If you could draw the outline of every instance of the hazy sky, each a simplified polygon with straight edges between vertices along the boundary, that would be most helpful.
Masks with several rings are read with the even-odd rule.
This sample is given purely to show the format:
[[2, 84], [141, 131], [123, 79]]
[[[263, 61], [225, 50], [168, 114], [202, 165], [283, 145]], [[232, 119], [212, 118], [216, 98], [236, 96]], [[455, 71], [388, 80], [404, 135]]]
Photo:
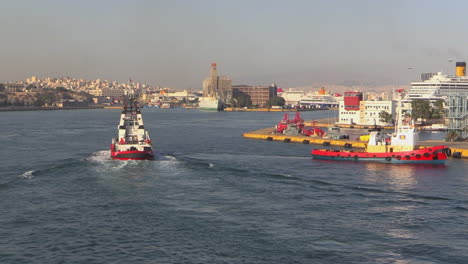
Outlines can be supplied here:
[[319, 82], [340, 83], [344, 81], [371, 82], [378, 84], [405, 84], [415, 79], [419, 73], [453, 69], [448, 60], [466, 60], [468, 55], [468, 1], [388, 0], [351, 1], [347, 0], [300, 1], [246, 0], [169, 0], [165, 1], [121, 0], [55, 0], [7, 1], [1, 2], [0, 29], [0, 81], [25, 80], [28, 76], [48, 77], [68, 76], [78, 78], [126, 81], [131, 77], [135, 81], [181, 89], [190, 88], [199, 89], [204, 78], [208, 75], [211, 62], [217, 62], [220, 74], [230, 76], [234, 84], [266, 85], [274, 81], [281, 87], [304, 86]]

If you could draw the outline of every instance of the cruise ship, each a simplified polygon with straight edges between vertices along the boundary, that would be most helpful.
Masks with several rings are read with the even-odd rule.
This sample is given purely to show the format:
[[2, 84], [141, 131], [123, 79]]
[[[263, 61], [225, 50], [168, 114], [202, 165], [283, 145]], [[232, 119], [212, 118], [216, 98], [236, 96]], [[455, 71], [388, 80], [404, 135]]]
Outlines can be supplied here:
[[319, 108], [323, 108], [338, 107], [339, 103], [336, 98], [335, 96], [327, 94], [312, 93], [308, 93], [308, 94], [303, 95], [300, 101], [300, 105], [303, 106], [314, 106]]
[[296, 105], [314, 107], [321, 108], [338, 107], [339, 104], [336, 97], [334, 95], [330, 94], [322, 87], [318, 92], [313, 92], [305, 93], [301, 90], [294, 90], [290, 88], [288, 91], [282, 92], [281, 96], [285, 99], [287, 105], [291, 105], [295, 106]]
[[466, 62], [456, 62], [456, 71], [455, 76], [446, 75], [441, 72], [435, 73], [427, 73], [421, 74], [421, 81], [411, 83], [411, 87], [408, 92], [405, 98], [409, 100], [416, 99], [435, 100], [442, 99], [446, 100], [449, 95], [468, 95], [468, 78], [466, 75]]

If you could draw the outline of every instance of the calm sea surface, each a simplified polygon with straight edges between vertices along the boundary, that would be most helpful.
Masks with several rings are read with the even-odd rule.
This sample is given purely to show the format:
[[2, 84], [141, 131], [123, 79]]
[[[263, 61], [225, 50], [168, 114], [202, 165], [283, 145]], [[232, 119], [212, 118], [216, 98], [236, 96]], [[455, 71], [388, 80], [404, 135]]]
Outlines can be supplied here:
[[[312, 160], [309, 153], [314, 146], [243, 139], [241, 133], [272, 126], [282, 118], [282, 113], [213, 113], [194, 110], [143, 110], [143, 118], [159, 154], [156, 161], [114, 161], [109, 158], [109, 144], [116, 131], [120, 110], [96, 110], [9, 112], [0, 113], [1, 132], [0, 169], [0, 263], [468, 263], [468, 160], [449, 160], [445, 166], [417, 166], [351, 162], [331, 162]], [[304, 120], [331, 117], [329, 111], [301, 113]]]

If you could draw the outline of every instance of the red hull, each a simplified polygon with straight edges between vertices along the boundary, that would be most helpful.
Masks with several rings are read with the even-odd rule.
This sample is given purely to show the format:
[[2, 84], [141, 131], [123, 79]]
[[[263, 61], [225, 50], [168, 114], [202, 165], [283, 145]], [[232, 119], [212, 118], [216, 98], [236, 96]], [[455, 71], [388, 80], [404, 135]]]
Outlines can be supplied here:
[[111, 150], [111, 158], [117, 160], [153, 160], [154, 158], [154, 153], [151, 151], [128, 151], [112, 152]]
[[367, 161], [373, 161], [389, 163], [443, 163], [447, 158], [448, 147], [443, 146], [437, 146], [435, 147], [426, 148], [410, 151], [383, 153], [374, 153], [344, 150], [316, 149], [312, 150], [311, 154], [315, 159], [336, 160], [344, 160]]

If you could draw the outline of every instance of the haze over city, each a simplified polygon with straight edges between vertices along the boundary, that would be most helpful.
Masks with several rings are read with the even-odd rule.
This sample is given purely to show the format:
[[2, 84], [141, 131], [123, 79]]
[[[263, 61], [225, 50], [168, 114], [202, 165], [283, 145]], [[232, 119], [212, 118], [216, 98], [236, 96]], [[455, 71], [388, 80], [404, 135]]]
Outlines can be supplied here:
[[125, 81], [130, 78], [145, 83], [183, 89], [200, 89], [203, 78], [207, 76], [211, 62], [217, 62], [220, 74], [229, 76], [235, 84], [267, 85], [273, 81], [284, 87], [306, 86], [318, 82], [335, 84], [360, 83], [378, 85], [408, 84], [422, 72], [447, 71], [453, 73], [454, 61], [465, 61], [468, 39], [465, 11], [468, 7], [468, 2], [462, 1], [218, 1], [52, 1], [8, 1], [2, 4], [2, 14], [0, 18], [0, 33], [2, 41], [0, 52], [0, 81], [24, 80], [30, 76], [51, 77], [71, 76], [77, 78]]

